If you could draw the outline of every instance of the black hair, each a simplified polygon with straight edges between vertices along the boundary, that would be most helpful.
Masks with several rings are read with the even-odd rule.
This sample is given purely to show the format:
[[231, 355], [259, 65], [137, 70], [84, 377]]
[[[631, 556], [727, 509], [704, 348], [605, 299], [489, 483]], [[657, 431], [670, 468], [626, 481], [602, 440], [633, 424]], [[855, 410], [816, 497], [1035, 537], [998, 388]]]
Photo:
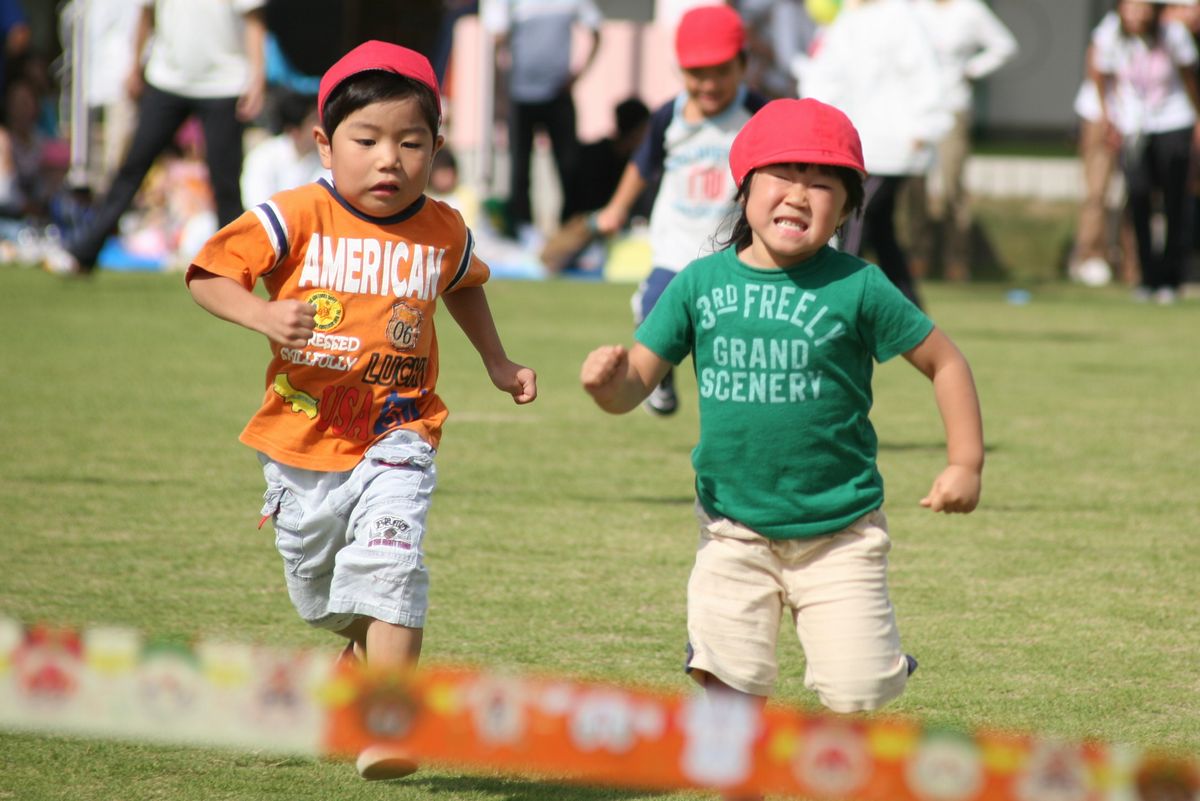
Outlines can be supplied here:
[[302, 125], [306, 117], [316, 108], [317, 100], [315, 96], [291, 91], [281, 91], [277, 98], [275, 110], [279, 131], [287, 131], [297, 128]]
[[438, 150], [433, 157], [432, 166], [434, 170], [445, 168], [452, 169], [457, 172], [458, 168], [457, 160], [450, 147], [447, 145]]
[[622, 137], [632, 133], [650, 118], [650, 111], [646, 104], [636, 97], [630, 97], [617, 105], [615, 109], [616, 124], [618, 137]]
[[[714, 238], [718, 245], [724, 247], [733, 246], [738, 252], [750, 246], [753, 240], [753, 233], [746, 216], [745, 207], [752, 179], [757, 169], [750, 171], [745, 177], [735, 197], [737, 209], [729, 214], [732, 219], [728, 236], [724, 239]], [[832, 175], [840, 179], [847, 193], [847, 198], [843, 211], [855, 216], [861, 213], [865, 197], [864, 178], [856, 169], [838, 165], [810, 164], [799, 164], [801, 168], [812, 167], [824, 174]]]
[[353, 75], [341, 82], [326, 99], [321, 122], [327, 137], [331, 138], [337, 126], [350, 114], [372, 103], [404, 99], [411, 97], [416, 99], [420, 110], [434, 137], [438, 134], [440, 119], [438, 99], [431, 88], [418, 80], [382, 70], [370, 70]]

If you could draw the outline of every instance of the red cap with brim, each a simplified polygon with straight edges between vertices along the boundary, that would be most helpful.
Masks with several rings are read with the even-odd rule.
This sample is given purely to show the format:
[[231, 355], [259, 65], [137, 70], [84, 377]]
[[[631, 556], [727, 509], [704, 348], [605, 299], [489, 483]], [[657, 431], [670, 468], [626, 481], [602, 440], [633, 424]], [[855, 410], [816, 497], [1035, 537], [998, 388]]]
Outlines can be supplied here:
[[735, 10], [725, 5], [713, 5], [692, 8], [682, 16], [676, 31], [675, 42], [676, 54], [679, 66], [685, 69], [713, 66], [727, 62], [738, 56], [745, 46], [746, 33], [741, 18]]
[[385, 71], [416, 80], [432, 90], [437, 103], [439, 118], [441, 114], [440, 93], [435, 73], [429, 61], [420, 53], [393, 43], [371, 40], [360, 45], [351, 50], [326, 71], [319, 84], [318, 101], [318, 114], [323, 118], [325, 103], [328, 97], [343, 81], [357, 74], [368, 71]]
[[734, 140], [729, 157], [731, 173], [738, 188], [753, 169], [772, 164], [802, 163], [849, 167], [865, 175], [861, 143], [858, 133], [847, 116], [838, 109], [814, 99], [779, 99], [766, 104], [743, 127]]

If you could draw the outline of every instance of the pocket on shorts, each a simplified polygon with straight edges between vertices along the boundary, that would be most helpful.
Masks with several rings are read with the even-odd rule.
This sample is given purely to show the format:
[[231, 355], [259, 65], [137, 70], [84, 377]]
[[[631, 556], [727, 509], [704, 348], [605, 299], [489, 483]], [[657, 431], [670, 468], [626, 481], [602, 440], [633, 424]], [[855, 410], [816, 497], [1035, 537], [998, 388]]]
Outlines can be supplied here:
[[886, 515], [881, 509], [877, 509], [856, 520], [847, 527], [846, 532], [862, 537], [865, 542], [885, 554], [890, 551], [892, 544], [888, 531]]
[[424, 535], [432, 482], [426, 471], [414, 467], [400, 466], [384, 468], [372, 477], [351, 517], [350, 524], [351, 537], [358, 545], [397, 561], [410, 561], [419, 559]]

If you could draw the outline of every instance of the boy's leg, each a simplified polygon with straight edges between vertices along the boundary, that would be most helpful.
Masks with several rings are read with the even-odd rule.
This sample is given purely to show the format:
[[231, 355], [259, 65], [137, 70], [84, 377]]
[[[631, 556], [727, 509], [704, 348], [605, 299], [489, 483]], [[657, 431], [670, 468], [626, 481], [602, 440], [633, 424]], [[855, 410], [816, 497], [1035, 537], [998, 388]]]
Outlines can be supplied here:
[[846, 713], [876, 710], [903, 693], [910, 670], [910, 661], [901, 649], [894, 611], [887, 592], [887, 554], [890, 548], [885, 515], [878, 510], [856, 521], [848, 528], [830, 537], [824, 548], [784, 567], [783, 576], [798, 633], [807, 659], [805, 685], [816, 692], [824, 705], [835, 712]]
[[398, 625], [379, 620], [371, 620], [367, 629], [365, 641], [365, 652], [368, 665], [374, 668], [411, 668], [416, 666], [419, 659], [423, 638], [423, 629]]
[[[395, 431], [369, 449], [347, 483], [343, 502], [350, 508], [346, 546], [338, 552], [330, 593], [330, 610], [360, 616], [344, 633], [361, 644], [368, 667], [400, 670], [417, 666], [428, 604], [428, 576], [423, 560], [423, 543], [431, 497], [437, 481], [432, 449], [412, 432]], [[367, 748], [358, 756], [357, 767], [363, 779], [399, 779], [417, 770], [417, 763], [408, 753], [385, 744]]]

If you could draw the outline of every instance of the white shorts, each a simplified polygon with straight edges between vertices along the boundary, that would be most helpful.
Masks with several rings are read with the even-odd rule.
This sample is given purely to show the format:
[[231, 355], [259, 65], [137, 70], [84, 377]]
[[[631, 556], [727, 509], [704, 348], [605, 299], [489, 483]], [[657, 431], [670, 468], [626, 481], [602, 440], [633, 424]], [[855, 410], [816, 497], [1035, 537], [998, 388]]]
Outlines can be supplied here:
[[805, 683], [830, 710], [844, 713], [877, 709], [902, 693], [910, 667], [902, 649], [886, 582], [887, 554], [891, 547], [882, 510], [869, 513], [840, 532], [815, 538], [771, 540], [734, 521], [711, 517], [697, 504], [701, 536], [688, 587], [689, 670], [704, 670], [734, 689], [755, 695], [770, 696], [778, 674], [776, 647], [783, 609], [789, 609], [807, 660]]
[[432, 493], [436, 486], [435, 451], [415, 433], [397, 429], [372, 446], [353, 470], [344, 472], [313, 471], [281, 464], [259, 453], [267, 485], [262, 514], [273, 518], [277, 548], [284, 560], [286, 582], [293, 605], [304, 620], [317, 627], [340, 632], [360, 615], [408, 627], [423, 628], [427, 610], [429, 578], [423, 560], [423, 543]]

